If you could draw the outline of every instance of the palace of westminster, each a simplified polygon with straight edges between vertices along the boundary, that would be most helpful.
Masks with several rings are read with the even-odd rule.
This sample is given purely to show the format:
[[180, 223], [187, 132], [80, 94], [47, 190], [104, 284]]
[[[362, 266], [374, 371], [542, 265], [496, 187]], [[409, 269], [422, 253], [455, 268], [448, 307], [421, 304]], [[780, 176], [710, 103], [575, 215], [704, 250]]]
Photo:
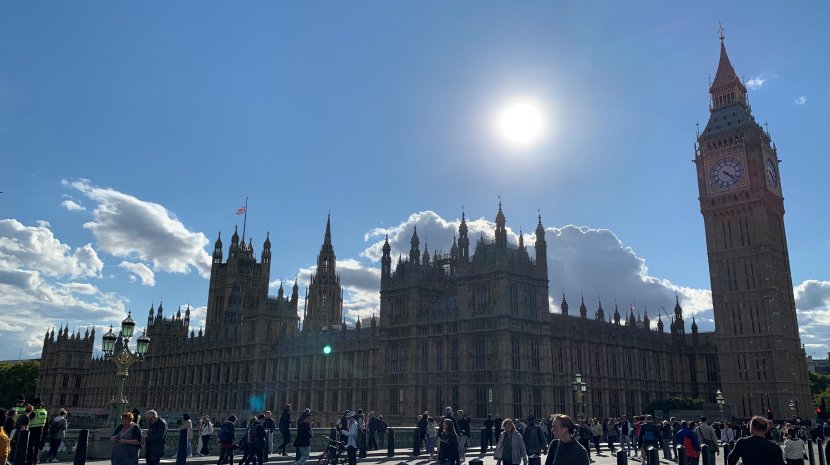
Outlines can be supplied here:
[[[150, 309], [145, 333], [153, 340], [145, 359], [132, 367], [124, 392], [131, 408], [206, 414], [219, 418], [251, 412], [254, 398], [273, 411], [288, 403], [299, 409], [311, 407], [319, 424], [327, 425], [347, 409], [366, 408], [384, 415], [391, 424], [409, 423], [424, 409], [440, 413], [445, 405], [463, 409], [476, 420], [492, 414], [516, 417], [578, 411], [572, 385], [577, 372], [589, 383], [582, 407], [585, 415], [603, 417], [640, 413], [652, 401], [675, 396], [700, 398], [713, 403], [720, 388], [732, 414], [740, 418], [773, 410], [776, 417], [785, 416], [794, 398], [806, 413], [811, 403], [804, 352], [800, 342], [783, 218], [784, 210], [776, 147], [751, 114], [747, 91], [731, 65], [721, 36], [720, 61], [710, 88], [710, 118], [698, 138], [694, 155], [707, 247], [715, 325], [715, 332], [699, 332], [694, 320], [689, 327], [678, 301], [670, 322], [659, 318], [653, 330], [647, 314], [635, 318], [634, 309], [587, 309], [583, 301], [573, 313], [563, 294], [560, 313], [550, 313], [546, 238], [540, 216], [532, 254], [521, 241], [508, 244], [505, 217], [499, 204], [494, 237], [471, 243], [463, 214], [456, 239], [448, 253], [421, 252], [417, 231], [412, 235], [410, 253], [393, 264], [388, 238], [382, 249], [379, 317], [347, 326], [343, 317], [343, 291], [337, 269], [329, 222], [303, 306], [296, 281], [290, 293], [268, 296], [272, 246], [266, 238], [258, 262], [252, 246], [234, 232], [227, 255], [220, 237], [215, 243], [209, 285], [205, 333], [190, 328], [190, 310], [169, 315], [162, 305]], [[104, 409], [117, 388], [113, 362], [94, 356], [95, 332], [75, 333], [47, 331], [36, 393], [52, 408]]]

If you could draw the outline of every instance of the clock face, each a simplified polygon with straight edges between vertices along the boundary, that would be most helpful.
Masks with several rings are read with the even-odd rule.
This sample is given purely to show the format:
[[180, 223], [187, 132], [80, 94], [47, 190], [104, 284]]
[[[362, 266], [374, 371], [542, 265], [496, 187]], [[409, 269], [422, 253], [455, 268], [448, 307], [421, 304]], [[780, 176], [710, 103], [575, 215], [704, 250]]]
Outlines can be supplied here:
[[744, 175], [744, 167], [742, 162], [736, 158], [730, 157], [726, 157], [717, 161], [710, 169], [709, 177], [711, 185], [718, 189], [730, 189], [740, 184]]
[[764, 162], [765, 174], [768, 186], [773, 190], [777, 190], [779, 186], [778, 175], [773, 161], [771, 158], [767, 157]]

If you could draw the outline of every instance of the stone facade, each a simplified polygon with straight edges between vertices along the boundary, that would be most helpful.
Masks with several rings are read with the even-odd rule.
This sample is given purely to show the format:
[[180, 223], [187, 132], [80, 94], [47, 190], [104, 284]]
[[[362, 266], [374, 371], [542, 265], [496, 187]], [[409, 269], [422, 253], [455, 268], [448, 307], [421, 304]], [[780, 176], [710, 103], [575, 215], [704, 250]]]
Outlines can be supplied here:
[[[804, 355], [799, 343], [783, 226], [780, 184], [773, 188], [763, 165], [770, 159], [777, 177], [777, 158], [768, 136], [751, 119], [742, 83], [720, 76], [727, 56], [722, 48], [721, 65], [712, 88], [712, 119], [700, 138], [696, 157], [711, 270], [716, 332], [700, 333], [693, 319], [689, 333], [678, 301], [667, 331], [661, 315], [653, 330], [647, 312], [631, 308], [607, 314], [600, 301], [590, 313], [583, 299], [573, 316], [563, 294], [560, 313], [550, 312], [545, 230], [539, 216], [532, 255], [523, 243], [508, 244], [505, 215], [499, 203], [494, 238], [480, 238], [472, 248], [464, 215], [450, 252], [422, 251], [416, 229], [408, 257], [399, 257], [394, 269], [388, 239], [382, 248], [379, 316], [347, 327], [342, 312], [342, 288], [338, 277], [329, 220], [300, 320], [298, 287], [296, 281], [290, 295], [267, 296], [272, 246], [267, 238], [258, 262], [251, 244], [234, 232], [226, 261], [221, 238], [216, 241], [210, 280], [205, 334], [189, 327], [189, 308], [167, 319], [162, 305], [150, 309], [146, 331], [152, 342], [146, 360], [134, 367], [126, 385], [126, 396], [137, 408], [227, 416], [266, 408], [277, 411], [283, 403], [315, 410], [315, 421], [325, 425], [335, 420], [343, 410], [361, 408], [378, 411], [393, 424], [409, 424], [423, 409], [438, 413], [447, 405], [463, 409], [478, 420], [489, 413], [515, 417], [582, 410], [586, 415], [604, 417], [639, 413], [652, 401], [672, 396], [698, 397], [713, 403], [720, 388], [737, 416], [764, 413], [768, 407], [784, 413], [781, 401], [794, 397], [809, 405]], [[38, 393], [51, 407], [104, 408], [115, 390], [114, 366], [107, 360], [92, 356], [95, 334], [71, 334], [65, 328], [45, 334]], [[709, 172], [724, 157], [735, 158], [746, 166], [747, 179], [733, 190], [727, 175], [712, 192]], [[570, 385], [579, 372], [590, 386], [580, 410]], [[728, 247], [719, 242], [725, 223], [731, 224]]]
[[759, 412], [767, 409], [784, 414], [789, 412], [789, 402], [794, 399], [801, 407], [800, 413], [807, 416], [812, 409], [804, 352], [800, 341], [783, 216], [784, 210], [778, 153], [769, 133], [754, 120], [747, 97], [747, 90], [734, 71], [721, 36], [721, 50], [718, 70], [710, 88], [710, 118], [698, 140], [694, 161], [697, 169], [701, 209], [704, 219], [718, 348], [721, 359], [723, 394], [735, 403], [738, 412]]

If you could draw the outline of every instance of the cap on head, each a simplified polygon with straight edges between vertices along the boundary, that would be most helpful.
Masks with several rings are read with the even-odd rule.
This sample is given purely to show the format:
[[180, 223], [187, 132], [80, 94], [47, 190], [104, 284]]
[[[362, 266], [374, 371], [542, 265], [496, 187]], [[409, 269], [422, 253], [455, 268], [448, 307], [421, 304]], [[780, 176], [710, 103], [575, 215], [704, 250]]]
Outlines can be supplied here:
[[445, 408], [445, 413], [448, 414], [452, 414], [453, 412], [453, 411], [452, 407], [449, 406]]
[[21, 394], [19, 394], [16, 399], [16, 402], [19, 403], [24, 403], [25, 401], [25, 397]]

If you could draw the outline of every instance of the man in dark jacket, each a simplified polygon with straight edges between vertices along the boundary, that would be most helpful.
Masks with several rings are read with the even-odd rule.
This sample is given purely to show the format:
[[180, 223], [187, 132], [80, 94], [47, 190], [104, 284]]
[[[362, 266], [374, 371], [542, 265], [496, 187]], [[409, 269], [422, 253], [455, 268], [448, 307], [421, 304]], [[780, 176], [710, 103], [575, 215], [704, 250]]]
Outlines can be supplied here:
[[252, 463], [256, 460], [256, 465], [263, 465], [263, 452], [265, 448], [265, 440], [266, 434], [263, 425], [265, 418], [264, 414], [259, 414], [257, 419], [246, 431], [246, 443], [248, 449], [245, 454], [246, 459], [239, 465], [248, 465]]
[[650, 414], [645, 416], [645, 421], [641, 423], [639, 433], [638, 443], [641, 444], [645, 454], [649, 454], [649, 447], [654, 448], [658, 450], [662, 449], [662, 434], [659, 427], [653, 422], [653, 418]]
[[268, 462], [268, 454], [272, 451], [270, 450], [271, 444], [271, 436], [276, 429], [276, 423], [272, 417], [272, 411], [265, 411], [265, 420], [263, 424], [263, 427], [266, 433], [265, 448], [263, 453], [264, 457], [264, 462]]
[[485, 434], [485, 443], [488, 448], [493, 445], [493, 428], [495, 423], [490, 414], [488, 413], [487, 418], [484, 422]]
[[375, 411], [371, 411], [369, 415], [368, 424], [367, 423], [368, 431], [368, 450], [376, 450], [378, 447], [376, 440], [376, 434], [378, 426], [379, 420], [375, 415]]
[[282, 443], [278, 448], [281, 452], [282, 456], [287, 456], [286, 448], [291, 441], [290, 428], [290, 421], [291, 404], [285, 404], [279, 421], [279, 429], [282, 435]]
[[535, 416], [531, 415], [527, 417], [525, 430], [522, 436], [528, 456], [535, 455], [541, 455], [543, 451], [547, 451], [547, 445], [544, 433], [540, 426], [536, 425]]
[[164, 448], [166, 439], [167, 427], [166, 421], [160, 418], [155, 410], [147, 410], [146, 415], [149, 425], [145, 432], [144, 437], [145, 458], [147, 465], [158, 465], [164, 454]]
[[294, 446], [298, 449], [299, 455], [299, 459], [292, 465], [303, 465], [310, 455], [310, 443], [311, 439], [314, 435], [312, 431], [311, 424], [313, 417], [309, 412], [303, 419], [303, 421], [298, 424], [297, 436], [294, 442]]

